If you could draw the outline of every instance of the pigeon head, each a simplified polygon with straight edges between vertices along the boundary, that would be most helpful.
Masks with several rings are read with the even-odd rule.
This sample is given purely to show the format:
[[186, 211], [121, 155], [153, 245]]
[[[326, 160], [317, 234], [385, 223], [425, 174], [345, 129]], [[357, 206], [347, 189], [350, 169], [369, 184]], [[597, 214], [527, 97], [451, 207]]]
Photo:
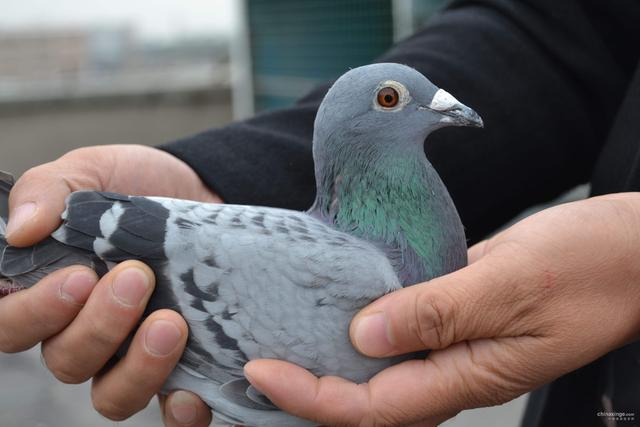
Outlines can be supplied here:
[[319, 108], [315, 122], [313, 146], [317, 192], [310, 213], [339, 229], [368, 240], [379, 242], [388, 250], [390, 258], [399, 259], [398, 273], [403, 283], [413, 283], [445, 273], [466, 264], [466, 247], [463, 228], [452, 201], [438, 174], [426, 158], [423, 145], [428, 135], [435, 130], [447, 126], [465, 126], [482, 127], [482, 121], [477, 113], [434, 84], [413, 68], [393, 63], [380, 63], [352, 69], [339, 78], [329, 90]]
[[403, 65], [391, 63], [379, 63], [356, 68], [347, 72], [336, 81], [326, 95], [316, 116], [314, 137], [316, 144], [341, 144], [358, 143], [361, 139], [366, 140], [366, 144], [381, 144], [385, 150], [404, 149], [403, 145], [421, 144], [432, 130], [448, 126], [466, 126], [483, 127], [481, 117], [475, 111], [456, 100], [452, 95], [436, 86], [415, 69]]
[[[457, 100], [452, 95], [436, 86], [423, 75], [411, 67], [393, 63], [380, 63], [355, 68], [342, 75], [330, 88], [320, 106], [315, 120], [313, 150], [319, 197], [325, 200], [334, 198], [337, 180], [344, 191], [352, 191], [357, 182], [365, 182], [371, 187], [387, 185], [391, 180], [398, 185], [405, 185], [401, 181], [415, 177], [401, 170], [411, 164], [420, 163], [419, 168], [432, 168], [424, 156], [423, 144], [426, 138], [433, 130], [448, 126], [464, 126], [483, 127], [483, 122], [477, 113]], [[347, 179], [350, 187], [345, 186]]]

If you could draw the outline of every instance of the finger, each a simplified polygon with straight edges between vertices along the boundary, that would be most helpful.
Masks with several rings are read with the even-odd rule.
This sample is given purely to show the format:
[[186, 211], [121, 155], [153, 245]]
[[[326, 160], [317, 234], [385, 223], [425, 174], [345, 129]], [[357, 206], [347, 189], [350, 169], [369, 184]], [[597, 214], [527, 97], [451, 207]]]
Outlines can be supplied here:
[[[376, 408], [376, 417], [387, 420], [394, 420], [393, 425], [403, 425], [420, 420], [434, 420], [438, 423], [454, 416], [462, 410], [500, 404], [512, 399], [530, 389], [542, 384], [545, 380], [535, 379], [529, 362], [532, 354], [543, 351], [544, 344], [532, 337], [494, 339], [486, 339], [455, 344], [445, 349], [432, 352], [427, 359], [407, 361], [384, 370], [372, 378], [369, 382], [371, 408]], [[528, 349], [526, 355], [523, 349]]]
[[43, 343], [42, 352], [46, 365], [59, 380], [69, 383], [81, 383], [95, 375], [115, 353], [131, 332], [141, 316], [153, 290], [154, 278], [152, 271], [145, 265], [137, 261], [126, 261], [119, 265], [101, 279], [95, 288], [81, 312], [65, 330]]
[[511, 261], [496, 263], [495, 259], [490, 262], [483, 260], [451, 274], [437, 278], [429, 282], [405, 288], [385, 296], [364, 309], [352, 320], [350, 331], [352, 343], [361, 353], [374, 357], [381, 357], [428, 349], [441, 349], [459, 341], [486, 337], [518, 335], [524, 332], [519, 330], [526, 324], [527, 332], [537, 324], [527, 315], [535, 311], [536, 298], [529, 297], [536, 290], [527, 285], [526, 269], [516, 263], [515, 268]]
[[[444, 350], [433, 352], [428, 359], [407, 361], [384, 370], [364, 384], [356, 384], [337, 377], [317, 377], [304, 369], [286, 362], [271, 360], [255, 360], [245, 366], [245, 374], [251, 383], [262, 392], [276, 405], [289, 413], [327, 425], [411, 425], [417, 423], [422, 426], [437, 425], [454, 416], [463, 409], [493, 405], [512, 399], [525, 391], [527, 387], [511, 380], [514, 376], [511, 369], [501, 369], [503, 365], [514, 366], [514, 360], [500, 357], [510, 351], [501, 352], [496, 342], [484, 340], [473, 344], [461, 343]], [[527, 361], [521, 360], [515, 366], [524, 369]], [[514, 344], [512, 348], [518, 348], [519, 344]]]
[[76, 316], [89, 296], [98, 279], [93, 271], [85, 267], [73, 266], [51, 274], [29, 289], [23, 290], [0, 299], [0, 352], [16, 352], [23, 351], [35, 345], [41, 341], [63, 330]]
[[484, 256], [487, 246], [488, 240], [483, 240], [469, 248], [468, 253], [468, 263], [473, 264]]
[[[338, 377], [329, 376], [318, 378], [308, 371], [296, 365], [277, 360], [262, 359], [251, 361], [245, 365], [244, 370], [245, 375], [251, 384], [266, 395], [276, 405], [282, 409], [294, 415], [315, 421], [324, 425], [359, 425], [371, 409], [369, 405], [368, 384], [359, 385]], [[364, 423], [360, 425], [375, 425]]]
[[73, 191], [81, 189], [100, 189], [99, 175], [86, 172], [87, 164], [79, 165], [69, 160], [63, 161], [59, 160], [30, 169], [17, 181], [11, 192], [9, 200], [10, 210], [9, 221], [7, 225], [7, 240], [12, 245], [22, 247], [32, 245], [36, 243], [53, 232], [60, 223], [60, 215], [64, 210], [66, 197]]
[[145, 408], [154, 395], [158, 393], [180, 358], [186, 343], [188, 332], [186, 323], [178, 313], [170, 310], [161, 310], [153, 313], [144, 321], [138, 330], [129, 347], [126, 355], [105, 373], [94, 378], [92, 388], [92, 398], [94, 406], [99, 413], [112, 420], [123, 420]]
[[211, 425], [212, 415], [210, 408], [196, 395], [187, 391], [176, 391], [167, 396], [159, 396], [163, 417], [164, 423], [166, 427], [205, 427]]

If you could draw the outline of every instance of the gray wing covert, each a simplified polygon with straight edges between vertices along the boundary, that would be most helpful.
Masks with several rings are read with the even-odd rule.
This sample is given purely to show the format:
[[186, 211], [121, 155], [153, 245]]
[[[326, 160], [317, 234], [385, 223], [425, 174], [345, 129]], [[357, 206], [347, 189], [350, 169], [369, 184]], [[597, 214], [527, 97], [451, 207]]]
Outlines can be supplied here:
[[[190, 322], [193, 339], [204, 348], [190, 349], [183, 362], [200, 374], [221, 376], [225, 381], [232, 380], [219, 372], [206, 372], [204, 367], [222, 366], [236, 378], [242, 378], [242, 367], [249, 360], [257, 358], [278, 358], [299, 364], [318, 374], [334, 374], [357, 380], [364, 380], [390, 362], [364, 358], [353, 349], [348, 338], [348, 324], [356, 312], [374, 299], [400, 287], [396, 274], [384, 254], [369, 243], [333, 229], [303, 213], [281, 209], [233, 205], [206, 205], [166, 199], [155, 199], [169, 211], [165, 250], [168, 260], [166, 274], [171, 282], [183, 288], [175, 291], [183, 315]], [[215, 360], [214, 365], [203, 363], [210, 356]]]
[[336, 374], [359, 382], [391, 363], [387, 360], [365, 358], [353, 349], [348, 338], [349, 322], [358, 309], [384, 294], [400, 287], [396, 274], [383, 252], [367, 242], [331, 228], [304, 213], [274, 208], [207, 204], [164, 198], [124, 196], [110, 193], [78, 192], [70, 196], [62, 225], [52, 236], [66, 244], [93, 251], [108, 262], [135, 258], [148, 263], [156, 272], [158, 282], [150, 309], [167, 307], [179, 310], [188, 321], [190, 328], [189, 344], [181, 362], [186, 368], [222, 383], [243, 378], [242, 368], [246, 361], [257, 358], [278, 358], [299, 364], [318, 374]]

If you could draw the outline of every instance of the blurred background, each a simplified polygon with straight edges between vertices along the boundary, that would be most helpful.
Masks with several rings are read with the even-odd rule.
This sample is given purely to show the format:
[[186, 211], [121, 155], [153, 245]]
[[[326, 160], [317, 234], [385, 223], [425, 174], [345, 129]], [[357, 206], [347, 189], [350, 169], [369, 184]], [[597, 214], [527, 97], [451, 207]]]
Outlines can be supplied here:
[[[160, 144], [260, 112], [289, 105], [317, 84], [336, 77], [348, 69], [371, 61], [391, 46], [394, 41], [411, 35], [445, 2], [441, 0], [118, 0], [88, 3], [81, 0], [0, 0], [0, 169], [19, 175], [29, 168], [54, 159], [74, 148], [89, 145], [117, 143]], [[88, 384], [73, 386], [59, 384], [41, 364], [38, 348], [18, 355], [0, 355], [0, 427], [158, 426], [162, 424], [155, 400], [148, 409], [124, 423], [114, 423], [99, 416], [91, 407]], [[526, 397], [521, 398], [500, 407], [464, 412], [446, 426], [517, 426]]]

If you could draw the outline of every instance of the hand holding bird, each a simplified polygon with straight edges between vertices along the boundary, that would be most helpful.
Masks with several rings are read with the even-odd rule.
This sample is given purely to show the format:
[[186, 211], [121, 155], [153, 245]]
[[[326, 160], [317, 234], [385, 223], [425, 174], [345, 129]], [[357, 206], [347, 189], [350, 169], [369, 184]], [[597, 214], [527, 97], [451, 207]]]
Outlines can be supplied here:
[[[118, 271], [125, 273], [124, 287], [153, 289], [156, 279], [140, 261], [127, 261], [119, 265], [118, 269], [98, 280], [95, 273], [86, 267], [68, 267], [46, 277], [32, 287], [0, 300], [0, 324], [4, 325], [0, 338], [0, 352], [22, 351], [42, 342], [42, 356], [46, 366], [56, 378], [66, 383], [81, 383], [92, 377], [92, 400], [97, 412], [110, 419], [119, 420], [127, 418], [144, 408], [160, 389], [184, 350], [185, 343], [181, 335], [176, 339], [176, 328], [186, 336], [187, 324], [181, 316], [172, 310], [157, 310], [139, 324], [145, 305], [125, 308], [111, 291]], [[28, 171], [18, 180], [11, 193], [11, 243], [22, 246], [34, 244], [51, 234], [59, 224], [66, 197], [72, 192], [82, 190], [117, 191], [129, 194], [155, 194], [211, 202], [220, 201], [182, 161], [158, 149], [136, 145], [111, 145], [82, 148], [68, 153], [55, 161], [38, 166]], [[209, 425], [211, 417], [210, 409], [192, 393], [181, 391], [161, 398], [166, 427], [176, 427], [187, 424], [197, 427]], [[135, 333], [134, 338], [124, 358], [105, 368], [106, 363], [127, 338]], [[25, 212], [21, 205], [36, 204], [36, 212]], [[101, 349], [101, 355], [88, 354], [82, 349]], [[110, 337], [112, 341], [105, 346], [104, 336]], [[154, 350], [164, 349], [164, 355]]]
[[[634, 267], [638, 249], [629, 243], [637, 241], [639, 199], [637, 194], [607, 196], [553, 208], [527, 219], [468, 252], [471, 265], [451, 274], [393, 292], [362, 310], [350, 324], [351, 340], [360, 353], [383, 360], [424, 349], [434, 349], [426, 360], [411, 360], [389, 367], [360, 384], [305, 370], [296, 365], [274, 360], [252, 360], [244, 369], [254, 388], [241, 388], [239, 395], [274, 403], [290, 413], [319, 423], [354, 425], [368, 424], [403, 425], [412, 423], [435, 424], [464, 409], [504, 402], [633, 339], [640, 331], [637, 307], [640, 297], [636, 284], [640, 273]], [[59, 300], [59, 285], [78, 268], [72, 267], [50, 275], [36, 286], [1, 299], [0, 322], [4, 327], [0, 342], [3, 351], [18, 350], [52, 334], [80, 309]], [[179, 330], [185, 326], [174, 312], [163, 309], [151, 315], [142, 325], [126, 357], [106, 376], [96, 381], [96, 390], [112, 389], [123, 391], [123, 375], [141, 375], [129, 368], [142, 358], [141, 345], [150, 320], [170, 320]], [[104, 239], [102, 249], [115, 251], [104, 243], [118, 243], [117, 226], [137, 199], [106, 194], [101, 196], [111, 205], [93, 240]], [[417, 258], [389, 256], [389, 246], [380, 245], [398, 278], [410, 279], [426, 271]], [[27, 176], [11, 195], [22, 201], [45, 200], [42, 206], [56, 210], [56, 202]], [[127, 402], [97, 392], [102, 412], [117, 420], [135, 411], [139, 401]], [[152, 287], [153, 277], [140, 263], [128, 261], [103, 277], [107, 290], [124, 270], [139, 269], [128, 278]], [[197, 425], [208, 425], [208, 414], [183, 391], [171, 396], [177, 405]], [[37, 296], [64, 311], [46, 333], [31, 324], [30, 313], [47, 312], [47, 306], [38, 305]], [[343, 224], [354, 224], [340, 215], [340, 191], [324, 192], [329, 203], [317, 203], [315, 218], [343, 218]], [[377, 108], [394, 108], [394, 90], [401, 96], [402, 88], [392, 83], [380, 88], [376, 97]], [[29, 242], [29, 231], [48, 234], [56, 225], [36, 218], [14, 233]], [[79, 290], [90, 288], [95, 280], [88, 273], [73, 280]], [[434, 108], [444, 105], [462, 112], [442, 91]], [[170, 409], [164, 415], [168, 425], [180, 425]], [[95, 300], [81, 311], [99, 309], [95, 290], [90, 295]], [[241, 225], [242, 218], [232, 215], [227, 220], [229, 227]], [[171, 359], [155, 362], [160, 371], [172, 365]], [[422, 248], [419, 240], [407, 238], [407, 247]], [[183, 218], [173, 224], [193, 229]], [[195, 279], [181, 278], [183, 285], [199, 283]], [[344, 183], [342, 174], [335, 174], [333, 183]], [[68, 226], [75, 221], [71, 208], [67, 217]], [[91, 172], [85, 172], [83, 182], [90, 182]], [[135, 222], [124, 221], [130, 232]], [[24, 331], [34, 330], [24, 342]], [[365, 230], [380, 230], [372, 225]]]
[[436, 426], [463, 410], [502, 404], [587, 364], [613, 350], [637, 340], [640, 333], [640, 271], [637, 260], [640, 256], [640, 196], [636, 193], [622, 193], [598, 197], [553, 207], [525, 219], [488, 240], [473, 246], [469, 252], [469, 266], [453, 273], [384, 296], [360, 312], [351, 323], [351, 340], [360, 352], [375, 358], [431, 349], [427, 359], [407, 361], [384, 370], [365, 383], [359, 384], [335, 377], [318, 377], [300, 367], [280, 361], [264, 360], [250, 362], [245, 370], [252, 383], [280, 407], [301, 417], [309, 417], [325, 425]]

